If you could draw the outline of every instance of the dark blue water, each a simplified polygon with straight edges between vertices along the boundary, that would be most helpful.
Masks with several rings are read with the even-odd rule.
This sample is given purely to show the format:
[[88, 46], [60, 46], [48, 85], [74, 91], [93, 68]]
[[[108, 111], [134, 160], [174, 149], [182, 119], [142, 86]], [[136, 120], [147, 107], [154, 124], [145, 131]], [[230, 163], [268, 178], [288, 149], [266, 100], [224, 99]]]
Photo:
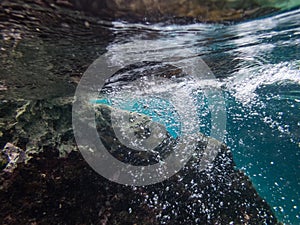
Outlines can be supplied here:
[[[251, 178], [260, 194], [264, 197], [273, 208], [280, 219], [288, 224], [299, 224], [299, 190], [300, 181], [299, 177], [300, 173], [299, 136], [299, 125], [300, 105], [297, 98], [291, 95], [293, 90], [299, 90], [300, 85], [292, 84], [277, 84], [267, 85], [258, 91], [259, 95], [257, 100], [250, 108], [246, 108], [236, 103], [234, 98], [229, 99], [228, 104], [228, 134], [226, 142], [232, 149], [237, 166], [245, 171]], [[287, 87], [289, 91], [284, 94], [291, 94], [288, 98], [283, 96], [281, 90]]]
[[[151, 58], [154, 62], [157, 56], [164, 57], [176, 56], [188, 59], [194, 55], [203, 59], [214, 73], [215, 78], [208, 83], [210, 87], [221, 88], [225, 99], [227, 120], [226, 125], [226, 135], [223, 140], [231, 149], [238, 168], [243, 170], [252, 180], [259, 193], [272, 207], [280, 220], [287, 224], [300, 224], [300, 88], [300, 9], [269, 16], [265, 18], [228, 25], [212, 24], [175, 25], [167, 26], [160, 24], [153, 25], [131, 24], [119, 22], [114, 23], [114, 31], [117, 39], [107, 49], [112, 62], [121, 65], [125, 64], [123, 59], [132, 57], [141, 61]], [[173, 137], [180, 135], [180, 118], [176, 113], [171, 103], [165, 100], [154, 98], [130, 100], [135, 104], [126, 104], [127, 99], [121, 108], [142, 113], [150, 116], [156, 121], [164, 124]], [[192, 97], [196, 103], [201, 132], [209, 135], [211, 128], [211, 115], [205, 95], [194, 93]], [[196, 67], [191, 61], [191, 67]]]

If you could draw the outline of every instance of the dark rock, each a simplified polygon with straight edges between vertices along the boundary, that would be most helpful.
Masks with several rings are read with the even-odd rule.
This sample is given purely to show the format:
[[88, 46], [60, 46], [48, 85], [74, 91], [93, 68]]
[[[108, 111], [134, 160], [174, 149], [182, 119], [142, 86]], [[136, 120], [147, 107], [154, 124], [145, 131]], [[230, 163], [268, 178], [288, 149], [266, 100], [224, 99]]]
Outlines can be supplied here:
[[7, 155], [3, 152], [1, 150], [0, 155], [0, 170], [3, 170], [7, 165], [9, 161], [9, 159]]
[[[97, 130], [102, 141], [107, 150], [115, 157], [119, 160], [125, 163], [129, 163], [136, 166], [149, 165], [157, 163], [161, 160], [168, 156], [175, 142], [176, 141], [170, 137], [167, 133], [164, 126], [152, 121], [149, 117], [136, 113], [115, 109], [111, 107], [104, 105], [99, 105], [96, 109], [96, 113], [95, 118], [97, 126]], [[142, 141], [152, 134], [154, 129], [158, 130], [158, 134], [154, 139], [153, 142], [155, 142], [159, 139], [158, 135], [165, 135], [163, 140], [161, 140], [161, 144], [156, 147], [150, 151], [141, 151], [133, 150], [128, 147], [123, 145], [118, 139], [114, 131], [116, 127], [112, 128], [111, 116], [112, 112], [125, 116], [126, 118], [130, 118], [131, 122], [127, 129], [131, 129], [135, 131], [136, 140], [140, 140]], [[120, 123], [116, 126], [122, 126]], [[142, 146], [143, 142], [142, 144], [138, 146]]]
[[[182, 224], [276, 224], [277, 220], [268, 204], [258, 195], [247, 176], [235, 168], [232, 156], [226, 146], [215, 140], [218, 153], [213, 163], [204, 170], [200, 169], [200, 162], [203, 157], [208, 138], [200, 134], [200, 140], [194, 156], [179, 173], [160, 183], [144, 187], [129, 187], [110, 182], [93, 171], [83, 159], [77, 149], [72, 130], [72, 108], [73, 98], [64, 97], [39, 100], [1, 101], [0, 113], [2, 116], [0, 120], [1, 144], [5, 145], [8, 141], [25, 150], [26, 154], [32, 157], [27, 163], [20, 162], [11, 174], [2, 170], [0, 177], [0, 216], [4, 224], [24, 224], [28, 223], [49, 224]], [[167, 134], [162, 144], [153, 152], [137, 152], [133, 154], [127, 154], [133, 150], [122, 145], [115, 139], [114, 131], [111, 127], [110, 113], [117, 110], [107, 106], [99, 105], [96, 114], [98, 133], [108, 149], [115, 158], [134, 165], [145, 165], [157, 162], [158, 157], [163, 158], [168, 155], [176, 141]], [[166, 78], [175, 78], [181, 79], [184, 75], [180, 69], [170, 66], [163, 67], [158, 64], [142, 63], [142, 66], [150, 64], [152, 69], [143, 73], [135, 72], [140, 66], [134, 67], [131, 72], [125, 69], [111, 78], [106, 85], [121, 87], [120, 83], [127, 83], [143, 76], [157, 75]], [[146, 137], [151, 130], [151, 126], [162, 127], [158, 124], [151, 121], [149, 117], [119, 110], [118, 114], [130, 114], [134, 119], [131, 126], [139, 137]]]
[[[72, 98], [56, 98], [58, 99], [23, 101], [17, 102], [9, 101], [2, 101], [0, 109], [0, 114], [6, 115], [1, 118], [2, 127], [0, 125], [0, 130], [2, 130], [3, 135], [0, 141], [2, 149], [6, 142], [10, 142], [26, 150], [27, 155], [33, 154], [42, 151], [53, 148], [59, 149], [61, 156], [75, 149], [75, 146], [71, 121]], [[8, 115], [6, 109], [9, 108], [11, 113]]]
[[[70, 2], [74, 8], [81, 10], [93, 15], [107, 18], [111, 17], [114, 19], [123, 19], [129, 21], [149, 21], [153, 22], [170, 21], [175, 22], [186, 21], [208, 21], [213, 22], [236, 21], [261, 16], [281, 8], [278, 4], [252, 0], [243, 1], [235, 0], [237, 1], [224, 0], [220, 1], [208, 0], [169, 0], [165, 1], [147, 0], [115, 0], [111, 1], [109, 0], [105, 1], [93, 0], [88, 1], [78, 0], [70, 0]], [[186, 20], [180, 20], [180, 18], [184, 18]]]
[[[0, 194], [1, 204], [0, 208], [1, 224], [135, 224], [155, 224], [155, 217], [154, 210], [149, 208], [146, 204], [135, 204], [135, 200], [141, 198], [139, 194], [133, 191], [131, 187], [127, 187], [110, 182], [106, 180], [94, 172], [83, 159], [79, 152], [73, 152], [66, 158], [58, 158], [58, 152], [53, 151], [51, 155], [49, 150], [48, 153], [41, 153], [37, 155], [26, 164], [19, 165], [13, 174], [1, 174], [0, 180]], [[133, 213], [128, 212], [130, 207]]]
[[[131, 187], [110, 182], [93, 171], [78, 152], [71, 151], [65, 158], [60, 157], [59, 151], [50, 145], [47, 149], [34, 155], [27, 163], [19, 163], [17, 168], [11, 173], [2, 172], [0, 176], [0, 216], [4, 224], [22, 224], [26, 223], [51, 224], [168, 224], [277, 224], [277, 220], [268, 204], [258, 195], [248, 177], [234, 167], [234, 163], [230, 151], [220, 142], [217, 156], [212, 165], [203, 170], [199, 170], [199, 165], [207, 137], [199, 145], [195, 155], [181, 171], [164, 182], [144, 187]], [[98, 122], [103, 124], [108, 117], [109, 113], [113, 108], [100, 105], [101, 118]], [[60, 101], [52, 101], [53, 107], [57, 113], [66, 114], [54, 105]], [[107, 141], [107, 145], [114, 146], [112, 139]], [[140, 116], [141, 121], [150, 121], [144, 116]], [[120, 156], [120, 152], [116, 151], [116, 157]], [[109, 126], [109, 120], [104, 127]], [[110, 134], [101, 138], [106, 139]], [[47, 110], [41, 113], [52, 112]]]
[[[285, 2], [280, 1], [258, 0], [248, 0], [244, 1], [236, 0], [222, 0], [218, 1], [212, 0], [168, 0], [164, 1], [148, 0], [47, 0], [25, 0], [26, 7], [35, 4], [36, 8], [52, 11], [54, 15], [45, 15], [45, 17], [50, 16], [53, 21], [47, 21], [52, 22], [56, 20], [55, 16], [57, 12], [61, 13], [61, 9], [68, 10], [78, 15], [76, 10], [84, 12], [88, 15], [92, 15], [102, 19], [110, 21], [120, 19], [128, 21], [151, 22], [167, 22], [188, 23], [197, 21], [214, 22], [236, 21], [259, 17], [275, 11], [288, 9], [299, 6], [299, 2], [296, 0]], [[4, 6], [11, 5], [5, 12], [12, 12], [14, 8], [24, 7], [15, 3], [9, 3], [9, 1], [4, 1]], [[24, 19], [28, 18], [26, 14], [18, 12], [13, 14], [13, 19]], [[66, 22], [58, 25], [64, 28], [68, 29], [72, 28], [72, 23], [67, 23], [71, 20], [67, 18]], [[81, 23], [87, 28], [90, 28], [90, 21]]]
[[[242, 172], [235, 169], [234, 164], [230, 150], [223, 144], [217, 141], [199, 134], [198, 148], [196, 150], [196, 154], [180, 172], [168, 180], [158, 184], [139, 189], [145, 196], [149, 196], [145, 201], [154, 208], [162, 208], [158, 217], [161, 224], [164, 220], [167, 224], [175, 220], [177, 224], [229, 224], [232, 222], [235, 224], [249, 223], [250, 224], [276, 224], [277, 221], [271, 209], [263, 199], [261, 199], [253, 187], [251, 181]], [[204, 171], [201, 170], [200, 163], [204, 153], [203, 151], [208, 143], [208, 139], [216, 143], [218, 154], [212, 165], [208, 166]], [[99, 120], [99, 113], [96, 120], [102, 124], [110, 118], [111, 111], [116, 109], [102, 105], [99, 107], [102, 113]], [[120, 160], [124, 160], [124, 150], [128, 152], [133, 152], [118, 142], [112, 143], [112, 138], [109, 146], [120, 146], [114, 152], [115, 156]], [[112, 129], [108, 133], [106, 128], [105, 131], [100, 132], [100, 137], [105, 140], [107, 136], [114, 137]], [[172, 149], [175, 140], [164, 143], [159, 147]], [[130, 112], [118, 110], [118, 114], [126, 114]], [[152, 159], [151, 155], [147, 157], [149, 165]], [[134, 158], [137, 155], [128, 154]], [[144, 123], [139, 126], [145, 127]], [[145, 154], [142, 159], [144, 163]], [[158, 158], [163, 160], [164, 156]], [[169, 135], [168, 139], [173, 139]], [[156, 152], [160, 153], [159, 148]], [[139, 158], [134, 159], [139, 161]]]

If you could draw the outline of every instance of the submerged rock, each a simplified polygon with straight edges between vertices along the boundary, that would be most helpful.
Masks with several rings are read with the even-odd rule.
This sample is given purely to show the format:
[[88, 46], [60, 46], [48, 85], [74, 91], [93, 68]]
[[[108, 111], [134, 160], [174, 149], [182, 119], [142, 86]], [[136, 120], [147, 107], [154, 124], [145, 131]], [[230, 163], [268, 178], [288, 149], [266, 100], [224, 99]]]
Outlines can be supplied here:
[[[151, 120], [148, 116], [132, 112], [117, 109], [104, 105], [98, 105], [96, 108], [96, 119], [97, 129], [100, 138], [106, 148], [114, 157], [123, 162], [138, 166], [143, 165], [149, 165], [157, 163], [168, 155], [172, 149], [172, 145], [174, 145], [175, 141], [167, 132], [164, 126]], [[126, 136], [126, 130], [130, 129], [133, 131], [134, 141], [129, 138], [126, 146], [122, 143], [120, 141], [116, 135], [115, 130], [119, 130], [120, 128], [125, 130], [122, 136]], [[112, 113], [117, 114], [130, 120], [130, 122], [125, 124], [129, 126], [125, 128], [123, 123], [112, 125], [111, 117]], [[143, 147], [144, 147], [144, 141], [151, 135], [152, 139], [153, 149], [149, 149], [152, 145], [148, 143], [147, 149], [143, 150], [136, 150]], [[159, 146], [156, 146], [156, 142], [160, 142]], [[136, 149], [131, 149], [130, 146], [135, 147]]]
[[[173, 224], [175, 220], [177, 224], [228, 224], [233, 221], [236, 224], [248, 223], [249, 224], [276, 224], [277, 221], [271, 209], [263, 199], [261, 199], [253, 187], [250, 179], [240, 171], [234, 168], [234, 162], [230, 150], [222, 143], [199, 133], [198, 144], [194, 155], [181, 171], [166, 181], [146, 187], [138, 188], [137, 190], [147, 196], [145, 200], [147, 204], [156, 209], [161, 208], [158, 217], [159, 223], [165, 222]], [[133, 114], [131, 112], [119, 110], [103, 105], [97, 107], [102, 112], [100, 115], [96, 113], [96, 120], [102, 124], [106, 123], [106, 130], [100, 130], [100, 136], [103, 141], [109, 136], [109, 142], [107, 145], [109, 150], [113, 148], [112, 146], [118, 146], [118, 149], [114, 149], [114, 156], [123, 161], [125, 159], [129, 157], [135, 158], [135, 163], [140, 160], [139, 156], [132, 154], [133, 151], [129, 149], [118, 141], [111, 141], [116, 139], [112, 129], [107, 133], [107, 127], [110, 123], [110, 114], [116, 110], [122, 115]], [[214, 142], [215, 149], [218, 153], [212, 165], [207, 164], [203, 171], [202, 159], [206, 156], [204, 150], [207, 146], [209, 141]], [[170, 152], [175, 144], [176, 140], [172, 140], [172, 136], [167, 136], [168, 142], [164, 141], [155, 151], [158, 155], [158, 160], [162, 160], [166, 157], [165, 152]], [[150, 165], [155, 158], [150, 152], [148, 156], [143, 153], [142, 161], [145, 163], [145, 157]], [[147, 121], [146, 116], [140, 115], [139, 121]], [[141, 127], [146, 127], [145, 122], [139, 123]], [[127, 155], [124, 151], [131, 154]], [[165, 151], [166, 147], [168, 151]]]
[[[26, 163], [21, 162], [12, 173], [1, 172], [0, 177], [0, 216], [5, 224], [23, 224], [28, 222], [42, 224], [135, 224], [239, 224], [277, 224], [277, 220], [269, 206], [257, 193], [248, 177], [240, 171], [235, 168], [231, 153], [224, 144], [220, 143], [217, 156], [212, 165], [203, 170], [199, 169], [199, 164], [208, 138], [200, 135], [202, 138], [194, 155], [184, 168], [179, 173], [160, 183], [144, 187], [135, 187], [120, 185], [107, 180], [93, 171], [78, 152], [74, 151], [62, 157], [53, 143], [38, 153]], [[99, 105], [99, 114], [95, 118], [104, 130], [98, 129], [101, 138], [114, 150], [112, 154], [122, 160], [128, 159], [128, 155], [124, 157], [123, 153], [131, 149], [114, 149], [118, 144], [111, 136], [113, 131], [110, 127], [109, 114], [116, 109], [103, 105]], [[30, 120], [34, 120], [34, 115], [57, 113], [57, 117], [48, 117], [48, 123], [51, 119], [59, 118], [63, 116], [71, 117], [71, 111], [62, 111], [60, 105], [62, 101], [51, 100], [52, 107], [39, 108], [32, 116]], [[137, 119], [134, 124], [139, 134], [145, 134], [138, 127], [153, 123], [145, 115], [134, 115]], [[67, 110], [72, 101], [66, 99], [65, 103]], [[130, 114], [130, 112], [118, 110], [118, 114]], [[135, 163], [142, 159], [139, 155], [135, 155]], [[43, 145], [46, 140], [41, 139], [36, 145]], [[146, 159], [155, 160], [151, 155], [146, 155]], [[76, 150], [75, 143], [71, 141], [70, 145]], [[35, 132], [28, 128], [28, 135]], [[51, 103], [45, 103], [41, 104], [45, 106]], [[26, 127], [27, 122], [21, 126]], [[27, 115], [25, 110], [22, 115]], [[46, 131], [51, 133], [51, 129]], [[168, 143], [172, 143], [172, 139]]]
[[188, 22], [190, 17], [191, 20], [201, 21], [220, 22], [225, 21], [233, 21], [257, 17], [275, 11], [282, 9], [286, 9], [300, 5], [297, 0], [285, 2], [278, 0], [248, 0], [244, 1], [236, 0], [170, 0], [163, 1], [149, 0], [105, 0], [107, 1], [93, 0], [88, 1], [80, 0], [69, 0], [70, 6], [98, 16], [109, 15], [116, 19], [123, 19], [131, 21], [147, 21], [158, 22], [167, 21], [173, 18], [185, 18]]
[[1, 150], [0, 155], [0, 170], [1, 170], [5, 169], [9, 161], [9, 159], [7, 155], [3, 152]]
[[[64, 97], [40, 100], [21, 100], [17, 101], [1, 100], [0, 114], [1, 148], [8, 142], [23, 149], [32, 158], [26, 163], [21, 161], [11, 174], [3, 170], [0, 174], [0, 216], [4, 224], [22, 224], [26, 223], [51, 224], [204, 224], [277, 224], [277, 219], [269, 206], [257, 193], [248, 177], [240, 171], [235, 168], [231, 152], [224, 144], [214, 140], [217, 154], [214, 161], [203, 170], [201, 163], [208, 140], [213, 140], [200, 134], [195, 153], [188, 163], [176, 174], [163, 182], [144, 187], [136, 187], [120, 185], [109, 181], [93, 171], [77, 150], [72, 127], [72, 110], [73, 98]], [[152, 121], [148, 116], [121, 110], [104, 105], [97, 105], [95, 113], [98, 134], [109, 152], [116, 158], [126, 163], [134, 165], [149, 165], [164, 159], [171, 151], [177, 140], [167, 133], [165, 127]], [[152, 151], [136, 151], [120, 143], [113, 129], [110, 116], [112, 112], [121, 116], [129, 117], [133, 120], [123, 129], [133, 129], [138, 138], [147, 138], [154, 127], [165, 133], [162, 140], [162, 144]], [[134, 77], [131, 73], [117, 74], [107, 81], [105, 91], [109, 92], [113, 88], [120, 87], [130, 81], [145, 76], [157, 75], [166, 78], [175, 77], [179, 79], [184, 77], [182, 71], [174, 67], [163, 67], [158, 65], [142, 73], [136, 72]], [[82, 122], [86, 122], [82, 117]]]
[[7, 142], [11, 142], [15, 145], [20, 147], [25, 150], [27, 155], [30, 155], [53, 148], [58, 149], [62, 156], [73, 150], [75, 145], [73, 136], [71, 120], [71, 113], [73, 98], [56, 98], [58, 99], [22, 101], [0, 101], [0, 112], [3, 116], [0, 120], [0, 131], [2, 131], [3, 135], [0, 140], [1, 149]]
[[50, 224], [146, 224], [228, 224], [232, 222], [236, 224], [276, 224], [276, 220], [269, 207], [257, 194], [248, 178], [244, 174], [233, 169], [229, 163], [226, 169], [226, 176], [224, 176], [222, 167], [216, 167], [214, 171], [202, 173], [193, 178], [194, 172], [183, 177], [183, 172], [167, 181], [148, 187], [134, 188], [113, 183], [100, 176], [91, 169], [78, 152], [73, 152], [66, 158], [59, 158], [57, 152], [48, 151], [38, 155], [26, 164], [20, 164], [13, 174], [1, 174], [0, 181], [0, 198], [1, 202], [0, 209], [0, 215], [4, 224], [23, 224], [27, 223]]
[[[83, 159], [79, 152], [73, 152], [69, 154], [67, 158], [60, 158], [58, 152], [50, 150], [46, 152], [40, 153], [33, 158], [26, 164], [20, 164], [12, 174], [2, 172], [0, 178], [0, 197], [1, 203], [0, 208], [1, 224], [135, 224], [156, 224], [154, 210], [146, 206], [146, 204], [135, 204], [134, 200], [142, 197], [137, 192], [133, 191], [131, 187], [127, 187], [110, 182], [95, 173]], [[129, 214], [129, 208], [134, 212]]]

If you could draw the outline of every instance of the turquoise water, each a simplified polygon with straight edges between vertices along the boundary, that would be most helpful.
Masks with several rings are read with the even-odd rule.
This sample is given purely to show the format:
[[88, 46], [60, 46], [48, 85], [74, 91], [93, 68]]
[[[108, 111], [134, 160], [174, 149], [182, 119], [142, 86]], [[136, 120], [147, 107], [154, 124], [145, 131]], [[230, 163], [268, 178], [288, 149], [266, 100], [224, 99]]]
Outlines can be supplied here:
[[[20, 101], [32, 100], [47, 101], [59, 97], [73, 97], [75, 89], [84, 71], [96, 58], [105, 53], [114, 64], [124, 67], [126, 61], [133, 59], [138, 62], [165, 59], [180, 59], [192, 70], [196, 71], [199, 66], [194, 60], [195, 57], [202, 58], [212, 71], [215, 78], [194, 84], [196, 91], [191, 94], [198, 119], [200, 131], [210, 136], [212, 128], [210, 104], [207, 98], [201, 91], [206, 85], [213, 89], [221, 89], [224, 96], [226, 116], [226, 128], [223, 140], [230, 148], [238, 168], [243, 170], [251, 178], [260, 194], [272, 207], [280, 220], [287, 224], [300, 224], [300, 171], [300, 17], [300, 9], [282, 12], [258, 19], [236, 23], [217, 24], [207, 23], [184, 24], [184, 20], [180, 25], [165, 23], [152, 24], [144, 23], [129, 23], [121, 21], [104, 21], [92, 16], [88, 17], [70, 10], [47, 9], [30, 3], [26, 4], [20, 1], [6, 2], [1, 9], [1, 38], [0, 97], [4, 103], [11, 101], [17, 105], [10, 109], [3, 108], [4, 116], [15, 117], [13, 111]], [[92, 101], [92, 103], [110, 104], [121, 108], [146, 114], [167, 127], [168, 132], [174, 137], [181, 135], [181, 124], [180, 117], [171, 101], [154, 96], [145, 98], [124, 98], [122, 105], [106, 99]], [[20, 133], [14, 134], [10, 133], [0, 138], [3, 146], [10, 140], [22, 145], [32, 140], [37, 146], [40, 142]], [[135, 75], [154, 69], [147, 64], [135, 70]], [[191, 106], [177, 95], [177, 103], [189, 110]], [[53, 138], [59, 143], [63, 141], [56, 133]], [[292, 7], [297, 0], [284, 2]], [[171, 87], [165, 86], [171, 94], [175, 92]], [[7, 129], [7, 123], [2, 123], [1, 128]], [[53, 135], [49, 130], [49, 142]], [[57, 130], [58, 135], [66, 130]], [[12, 134], [18, 140], [11, 140]]]
[[[255, 186], [260, 193], [271, 205], [279, 218], [287, 223], [298, 224], [299, 220], [299, 169], [300, 157], [299, 150], [300, 146], [299, 137], [299, 131], [300, 123], [299, 119], [300, 107], [299, 95], [300, 85], [288, 82], [285, 84], [275, 84], [266, 86], [259, 89], [259, 98], [263, 105], [259, 104], [249, 108], [237, 103], [236, 99], [229, 92], [225, 93], [227, 106], [227, 133], [225, 141], [234, 153], [234, 157], [237, 167], [245, 171], [251, 178]], [[155, 98], [135, 99], [133, 105], [125, 101], [120, 105], [114, 105], [109, 101], [104, 99], [96, 101], [95, 103], [112, 105], [121, 109], [144, 114], [150, 116], [152, 120], [163, 124], [174, 138], [180, 136], [180, 118], [176, 113], [170, 102]], [[209, 136], [211, 127], [210, 120], [210, 116], [207, 103], [204, 99], [203, 95], [198, 95], [196, 99], [198, 103], [199, 122], [205, 126], [201, 126], [201, 132]]]
[[[287, 223], [295, 224], [299, 224], [299, 185], [300, 181], [299, 174], [299, 170], [300, 156], [299, 152], [300, 144], [299, 140], [300, 129], [299, 131], [300, 123], [299, 119], [300, 111], [300, 85], [288, 81], [285, 83], [277, 83], [261, 87], [256, 91], [259, 95], [256, 103], [249, 108], [244, 106], [235, 99], [235, 97], [228, 92], [224, 92], [227, 105], [227, 134], [224, 141], [232, 150], [237, 167], [245, 171], [251, 178], [255, 186], [262, 196], [267, 200], [281, 220]], [[108, 104], [122, 109], [140, 113], [150, 116], [152, 120], [163, 124], [174, 138], [180, 136], [180, 118], [170, 103], [164, 100], [155, 98], [148, 98], [146, 99], [131, 99], [130, 104], [127, 100], [122, 101], [122, 105], [113, 104], [109, 101], [104, 99], [96, 101], [97, 104]], [[199, 94], [195, 98], [198, 106], [199, 120], [201, 127], [200, 132], [209, 135], [211, 127], [210, 120], [210, 115], [207, 102], [204, 96]]]
[[[155, 25], [115, 23], [116, 41], [107, 48], [113, 62], [122, 64], [124, 58], [133, 57], [143, 62], [147, 53], [155, 60], [155, 54], [162, 56], [173, 55], [189, 59], [191, 52], [202, 58], [212, 70], [216, 78], [213, 82], [208, 84], [212, 87], [221, 88], [226, 104], [226, 135], [223, 141], [228, 145], [233, 153], [237, 168], [242, 169], [252, 180], [260, 195], [266, 199], [276, 213], [279, 219], [287, 224], [300, 224], [300, 98], [300, 9], [290, 11], [260, 19], [227, 25], [213, 24], [174, 25], [168, 26], [161, 24]], [[150, 116], [156, 121], [165, 125], [173, 137], [180, 135], [180, 118], [171, 103], [163, 99], [155, 98], [134, 98], [123, 101], [122, 105], [116, 105], [120, 108], [145, 114]], [[201, 132], [209, 136], [211, 129], [211, 115], [205, 95], [195, 92], [192, 96], [197, 109]], [[128, 37], [124, 33], [140, 28], [139, 34]], [[103, 100], [96, 103], [115, 104]], [[152, 49], [159, 49], [152, 54]]]

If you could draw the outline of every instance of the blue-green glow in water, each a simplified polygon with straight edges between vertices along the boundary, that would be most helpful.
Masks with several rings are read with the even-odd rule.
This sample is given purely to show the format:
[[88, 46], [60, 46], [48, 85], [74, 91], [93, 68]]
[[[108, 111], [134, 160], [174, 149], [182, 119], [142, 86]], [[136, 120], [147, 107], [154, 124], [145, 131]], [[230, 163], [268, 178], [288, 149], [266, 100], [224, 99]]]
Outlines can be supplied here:
[[[180, 116], [176, 113], [176, 109], [171, 102], [165, 99], [154, 97], [146, 97], [148, 98], [143, 98], [118, 101], [117, 103], [109, 99], [102, 98], [91, 100], [91, 104], [104, 104], [132, 112], [135, 112], [149, 116], [153, 121], [161, 124], [165, 126], [169, 134], [174, 138], [176, 138], [181, 135], [181, 121]], [[198, 118], [200, 126], [200, 132], [206, 135], [210, 135], [211, 123], [210, 112], [208, 108], [208, 103], [206, 98], [204, 94], [200, 91], [196, 91], [193, 95], [195, 101], [195, 105], [197, 108]]]
[[[227, 134], [225, 142], [230, 147], [234, 154], [234, 158], [238, 168], [243, 169], [251, 178], [255, 186], [260, 193], [273, 207], [273, 209], [282, 220], [288, 217], [292, 224], [297, 224], [298, 214], [300, 173], [299, 175], [300, 156], [299, 152], [300, 144], [300, 122], [299, 118], [300, 112], [300, 84], [287, 82], [286, 84], [274, 84], [264, 86], [258, 89], [258, 99], [252, 107], [246, 107], [236, 101], [235, 97], [228, 92], [226, 93], [227, 113]], [[123, 107], [118, 108], [150, 116], [152, 120], [165, 126], [168, 132], [175, 138], [180, 135], [180, 118], [176, 113], [170, 102], [157, 98], [139, 99], [134, 100], [134, 104], [127, 104], [123, 102]], [[196, 96], [197, 108], [200, 124], [200, 132], [209, 135], [210, 127], [210, 115], [206, 99], [201, 93]], [[100, 99], [92, 102], [98, 104], [105, 104], [112, 105], [110, 100], [105, 99]]]
[[[223, 88], [225, 97], [227, 118], [226, 138], [223, 140], [231, 149], [237, 168], [242, 169], [252, 180], [259, 193], [271, 206], [280, 220], [287, 224], [300, 224], [300, 100], [300, 8], [259, 19], [226, 25], [222, 24], [163, 25], [128, 24], [119, 22], [113, 23], [121, 38], [107, 48], [115, 63], [122, 62], [123, 58], [130, 56], [143, 61], [145, 53], [151, 52], [155, 61], [155, 55], [189, 57], [188, 52], [192, 52], [201, 57], [213, 71], [219, 86]], [[123, 109], [139, 112], [150, 116], [156, 121], [165, 125], [170, 133], [174, 136], [180, 135], [180, 119], [170, 103], [158, 99], [144, 100], [139, 99], [128, 108], [123, 107]], [[200, 131], [209, 136], [211, 128], [210, 120], [211, 115], [207, 101], [200, 88], [198, 92], [193, 93], [199, 119]], [[132, 37], [128, 40], [121, 35], [137, 28], [138, 26], [144, 33]], [[149, 44], [145, 45], [144, 39], [149, 39]], [[162, 108], [158, 114], [154, 111], [158, 108]], [[150, 34], [155, 33], [155, 40]]]

